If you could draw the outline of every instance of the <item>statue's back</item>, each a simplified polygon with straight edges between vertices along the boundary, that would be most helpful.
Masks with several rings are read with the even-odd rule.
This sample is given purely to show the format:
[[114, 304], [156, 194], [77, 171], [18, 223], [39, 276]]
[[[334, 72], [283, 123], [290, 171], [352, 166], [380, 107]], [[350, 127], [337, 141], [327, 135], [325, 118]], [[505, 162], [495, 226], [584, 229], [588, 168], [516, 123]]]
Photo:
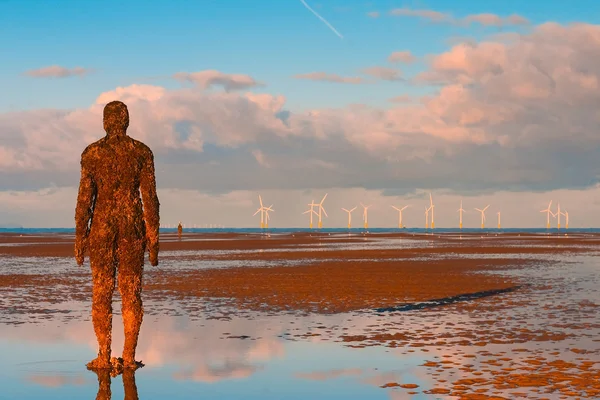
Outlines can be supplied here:
[[119, 137], [106, 137], [94, 143], [87, 148], [82, 157], [82, 163], [89, 172], [96, 188], [96, 196], [90, 233], [91, 237], [110, 235], [144, 237], [145, 231], [142, 203], [140, 195], [140, 187], [142, 183], [151, 178], [145, 175], [149, 174], [145, 167], [152, 158], [152, 153], [146, 145], [127, 136]]

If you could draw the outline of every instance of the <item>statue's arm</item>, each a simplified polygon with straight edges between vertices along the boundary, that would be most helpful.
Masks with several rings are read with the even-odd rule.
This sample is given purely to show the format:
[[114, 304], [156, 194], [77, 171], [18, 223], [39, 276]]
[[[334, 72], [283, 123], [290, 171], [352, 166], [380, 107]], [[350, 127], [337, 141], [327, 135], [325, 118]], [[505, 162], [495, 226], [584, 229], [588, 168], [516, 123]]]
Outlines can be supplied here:
[[84, 261], [84, 256], [87, 246], [88, 237], [90, 229], [96, 197], [97, 191], [96, 185], [94, 181], [89, 163], [89, 158], [85, 150], [81, 158], [81, 175], [75, 215], [75, 257], [78, 265], [82, 265]]
[[144, 217], [146, 232], [147, 244], [149, 251], [150, 263], [154, 266], [158, 265], [159, 237], [159, 202], [156, 190], [154, 159], [152, 151], [148, 149], [148, 153], [145, 156], [140, 182], [140, 189], [142, 197]]

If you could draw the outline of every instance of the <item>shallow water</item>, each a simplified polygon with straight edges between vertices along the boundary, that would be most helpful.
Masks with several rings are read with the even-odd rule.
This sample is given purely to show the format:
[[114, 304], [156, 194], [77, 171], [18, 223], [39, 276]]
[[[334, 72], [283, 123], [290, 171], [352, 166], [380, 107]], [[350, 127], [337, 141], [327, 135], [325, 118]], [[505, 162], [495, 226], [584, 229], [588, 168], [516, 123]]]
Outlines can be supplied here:
[[[212, 320], [191, 321], [185, 317], [156, 316], [145, 319], [137, 356], [147, 365], [136, 372], [136, 383], [140, 399], [237, 398], [265, 398], [269, 399], [292, 398], [387, 398], [387, 393], [377, 386], [390, 379], [399, 377], [423, 384], [422, 379], [412, 375], [406, 371], [423, 362], [423, 356], [398, 357], [384, 347], [356, 350], [341, 346], [334, 342], [311, 340], [294, 341], [280, 337], [290, 332], [303, 331], [312, 321], [295, 317], [237, 318], [228, 321]], [[90, 322], [82, 320], [74, 320], [68, 323], [45, 322], [12, 326], [0, 325], [0, 351], [3, 355], [0, 367], [1, 398], [11, 399], [15, 398], [30, 399], [94, 398], [98, 387], [95, 375], [85, 369], [84, 363], [94, 356], [95, 340]], [[121, 378], [114, 378], [113, 383], [113, 399], [122, 399]], [[122, 344], [122, 334], [116, 329], [113, 348], [119, 349]], [[117, 317], [114, 322], [118, 329], [121, 319]], [[341, 322], [343, 317], [337, 316], [337, 322]]]
[[[144, 302], [146, 312], [137, 355], [147, 365], [134, 374], [139, 399], [219, 399], [223, 398], [276, 399], [324, 398], [331, 399], [450, 399], [459, 397], [424, 392], [434, 388], [450, 390], [462, 379], [471, 379], [469, 386], [488, 395], [550, 399], [576, 398], [574, 386], [547, 393], [549, 386], [505, 388], [494, 387], [494, 379], [513, 373], [532, 374], [547, 370], [576, 375], [582, 373], [582, 362], [600, 360], [600, 268], [594, 255], [574, 253], [524, 255], [539, 261], [537, 265], [494, 272], [519, 277], [532, 286], [528, 289], [464, 304], [406, 312], [378, 313], [371, 310], [337, 315], [314, 315], [233, 313], [197, 299]], [[86, 370], [84, 364], [95, 356], [96, 345], [89, 314], [90, 302], [65, 299], [61, 302], [46, 302], [34, 287], [22, 292], [0, 294], [0, 399], [95, 399], [99, 383], [95, 374]], [[39, 273], [51, 271], [56, 275], [88, 272], [76, 267], [70, 258], [1, 258], [0, 273]], [[123, 342], [119, 305], [115, 304], [113, 355], [117, 356]], [[112, 399], [124, 399], [123, 378], [112, 378]], [[176, 267], [178, 254], [165, 257], [165, 267]], [[414, 389], [381, 386], [390, 383], [419, 385]], [[474, 255], [440, 254], [435, 257], [470, 257]], [[477, 255], [481, 258], [512, 257], [516, 255]], [[180, 264], [180, 268], [198, 268], [196, 259], [193, 264]], [[80, 276], [82, 286], [89, 285], [88, 276]], [[600, 364], [595, 364], [590, 370], [597, 371]], [[60, 292], [68, 293], [71, 288], [65, 287]], [[17, 304], [20, 295], [23, 304]]]

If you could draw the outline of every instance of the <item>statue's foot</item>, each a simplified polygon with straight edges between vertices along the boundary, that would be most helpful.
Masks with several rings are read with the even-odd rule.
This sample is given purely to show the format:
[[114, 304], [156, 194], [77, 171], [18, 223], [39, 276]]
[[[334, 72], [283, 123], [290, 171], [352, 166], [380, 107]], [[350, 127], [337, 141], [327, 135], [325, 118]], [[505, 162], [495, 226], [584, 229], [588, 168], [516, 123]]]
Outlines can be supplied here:
[[144, 366], [144, 364], [140, 361], [136, 361], [133, 359], [129, 359], [119, 358], [121, 361], [124, 369], [125, 368], [131, 369], [135, 370]]
[[99, 356], [98, 357], [91, 361], [86, 364], [86, 367], [91, 370], [109, 369], [113, 368], [109, 358]]
[[115, 357], [111, 357], [110, 361], [111, 367], [111, 376], [115, 377], [122, 373], [123, 371], [123, 366], [122, 359], [120, 358]]

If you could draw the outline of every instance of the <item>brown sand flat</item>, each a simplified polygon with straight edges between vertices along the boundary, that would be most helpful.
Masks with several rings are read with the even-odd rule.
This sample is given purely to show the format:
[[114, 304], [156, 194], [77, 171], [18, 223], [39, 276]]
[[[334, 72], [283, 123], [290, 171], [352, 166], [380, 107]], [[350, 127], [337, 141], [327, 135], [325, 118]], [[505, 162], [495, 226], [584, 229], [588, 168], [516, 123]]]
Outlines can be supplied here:
[[[176, 240], [176, 235], [162, 234], [160, 244], [160, 251], [168, 251], [191, 250], [197, 251], [208, 250], [247, 250], [281, 248], [302, 245], [309, 245], [319, 243], [323, 238], [319, 236], [297, 235], [274, 236], [270, 238], [251, 234], [202, 234], [184, 235], [184, 240]], [[0, 234], [0, 255], [27, 256], [68, 257], [74, 257], [74, 238], [66, 238], [51, 234], [33, 236], [9, 234]], [[353, 242], [363, 239], [341, 238], [327, 239], [327, 243], [340, 243]]]
[[[268, 255], [257, 252], [242, 252], [231, 254], [210, 256], [218, 260], [261, 260], [266, 258], [270, 259], [293, 260], [304, 260], [308, 258], [317, 260], [330, 259], [365, 260], [374, 260], [423, 257], [436, 258], [440, 257], [447, 258], [456, 258], [467, 255], [477, 258], [485, 259], [487, 255], [523, 255], [548, 254], [589, 253], [591, 248], [572, 246], [543, 248], [537, 247], [502, 247], [495, 244], [491, 246], [470, 246], [466, 245], [458, 247], [451, 246], [395, 249], [350, 249], [338, 250], [334, 249], [314, 251], [283, 251], [271, 250]], [[179, 256], [180, 259], [206, 259], [204, 255], [200, 253], [196, 255], [187, 255]]]
[[[204, 260], [242, 260], [239, 267], [174, 271], [146, 266], [144, 295], [151, 298], [219, 298], [244, 309], [278, 311], [282, 310], [327, 313], [346, 312], [360, 309], [389, 307], [408, 302], [418, 302], [476, 292], [513, 287], [520, 284], [513, 279], [481, 272], [492, 269], [523, 267], [538, 260], [497, 257], [487, 259], [485, 254], [533, 254], [590, 251], [579, 246], [588, 239], [545, 239], [561, 241], [561, 246], [528, 247], [529, 238], [520, 239], [518, 247], [502, 247], [497, 240], [468, 240], [458, 243], [434, 235], [427, 238], [437, 244], [433, 247], [372, 249], [356, 250], [350, 244], [357, 242], [364, 243], [366, 238], [307, 234], [284, 235], [267, 237], [254, 235], [221, 234], [213, 235], [198, 234], [183, 236], [197, 240], [173, 240], [173, 235], [163, 235], [160, 257], [169, 257], [170, 250], [196, 250]], [[3, 255], [73, 257], [73, 241], [48, 235], [43, 238], [0, 234], [0, 243], [33, 243], [22, 246], [0, 246]], [[59, 284], [73, 287], [88, 274], [88, 267], [83, 267], [74, 276], [62, 276], [51, 279], [44, 274], [19, 276], [11, 275], [0, 276], [0, 290], [21, 287], [33, 288]], [[245, 259], [256, 261], [282, 262], [281, 266], [263, 266], [243, 267]], [[350, 247], [343, 250], [320, 245], [319, 251], [310, 251], [311, 246], [332, 242], [345, 243]], [[75, 299], [83, 298], [90, 294], [79, 288], [70, 290], [69, 297]], [[308, 251], [276, 251], [277, 249], [308, 244]], [[230, 254], [202, 254], [202, 250], [232, 250]], [[286, 265], [285, 261], [301, 259], [307, 262], [293, 267]], [[395, 238], [413, 238], [413, 235], [397, 234]], [[246, 251], [266, 248], [274, 250], [266, 252]], [[476, 255], [459, 259], [460, 254]], [[444, 256], [429, 259], [433, 255]]]
[[[467, 259], [459, 261], [451, 260], [392, 262], [346, 262], [342, 261], [318, 263], [297, 266], [233, 268], [174, 271], [147, 267], [145, 275], [144, 297], [164, 300], [190, 298], [221, 298], [229, 305], [250, 310], [277, 311], [296, 311], [326, 313], [344, 312], [369, 308], [391, 307], [402, 303], [423, 301], [488, 290], [513, 287], [518, 283], [505, 277], [475, 273], [491, 269], [521, 266], [533, 261], [522, 261], [503, 259], [480, 260]], [[0, 294], [4, 290], [25, 289], [35, 293], [39, 299], [53, 303], [69, 299], [86, 300], [89, 296], [88, 267], [82, 267], [78, 272], [66, 275], [26, 274], [0, 274]], [[59, 285], [64, 290], [52, 290]]]
[[236, 306], [256, 310], [272, 310], [276, 311], [295, 310], [324, 313], [344, 312], [362, 309], [394, 306], [400, 303], [422, 301], [493, 289], [502, 289], [514, 286], [516, 283], [504, 277], [472, 273], [486, 269], [518, 265], [526, 262], [505, 259], [481, 260], [456, 260], [393, 262], [349, 262], [339, 261], [289, 267], [265, 267], [214, 269], [174, 273], [162, 270], [147, 286], [148, 291], [159, 291], [177, 296], [232, 298]]

